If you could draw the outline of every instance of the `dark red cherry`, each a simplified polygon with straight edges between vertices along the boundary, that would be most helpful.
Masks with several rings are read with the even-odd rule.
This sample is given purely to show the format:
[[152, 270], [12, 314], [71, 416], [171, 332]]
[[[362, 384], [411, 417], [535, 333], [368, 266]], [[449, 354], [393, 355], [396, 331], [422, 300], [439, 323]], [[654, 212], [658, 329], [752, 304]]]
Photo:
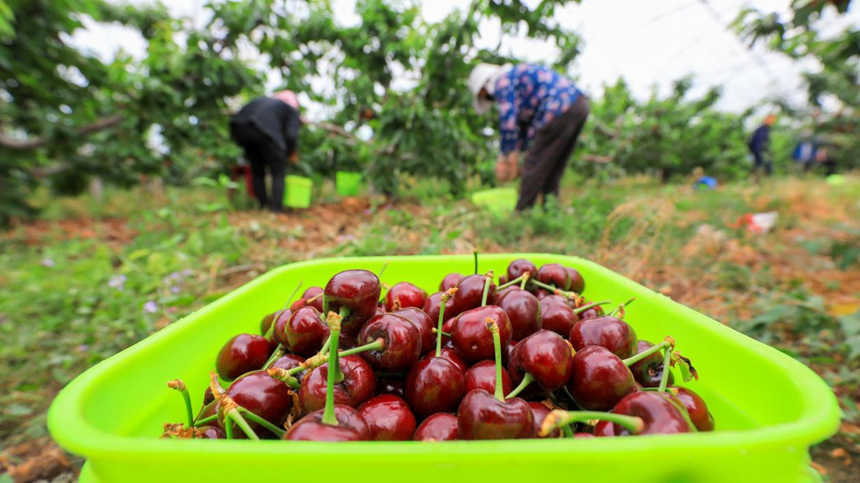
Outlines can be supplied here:
[[214, 401], [214, 396], [212, 392], [211, 387], [207, 387], [204, 393], [203, 401], [203, 405], [206, 405]]
[[414, 413], [419, 419], [424, 418], [438, 412], [449, 412], [455, 410], [459, 404], [465, 392], [465, 381], [463, 373], [457, 366], [445, 359], [431, 356], [420, 361], [412, 368], [407, 377], [405, 387], [405, 398]]
[[[270, 377], [266, 371], [256, 371], [247, 374], [237, 379], [227, 388], [226, 393], [235, 403], [276, 426], [281, 427], [292, 409], [293, 400], [289, 388], [283, 383]], [[252, 422], [248, 421], [255, 433], [262, 438], [272, 436], [271, 432]], [[241, 438], [246, 435], [236, 426], [232, 434]], [[217, 407], [215, 412], [220, 412]]]
[[409, 307], [391, 313], [404, 318], [414, 325], [420, 334], [421, 344], [421, 351], [422, 355], [427, 353], [435, 349], [436, 341], [436, 335], [434, 331], [437, 325], [438, 319], [435, 323], [421, 308]]
[[[482, 389], [491, 393], [495, 393], [496, 379], [496, 366], [494, 361], [486, 360], [488, 361], [482, 361], [474, 365], [465, 372], [465, 385], [467, 393], [475, 389]], [[503, 367], [502, 372], [502, 382], [503, 394], [507, 395], [513, 388], [509, 373]]]
[[545, 297], [552, 295], [554, 295], [552, 293], [544, 289], [540, 288], [541, 289], [533, 290], [533, 291], [538, 299], [542, 301]]
[[201, 439], [225, 439], [226, 437], [225, 433], [220, 427], [214, 426], [206, 426], [203, 430], [201, 434], [196, 438]]
[[[670, 434], [690, 432], [691, 428], [678, 407], [664, 394], [653, 392], [636, 392], [626, 396], [617, 403], [613, 409], [614, 413], [640, 417], [644, 423], [644, 428], [638, 435], [655, 434]], [[621, 426], [615, 423], [611, 424], [613, 435], [620, 436], [630, 435], [628, 431]]]
[[[270, 365], [271, 368], [278, 368], [288, 370], [295, 368], [305, 361], [305, 358], [294, 354], [285, 354], [279, 358]], [[302, 371], [294, 376], [300, 384], [307, 371]]]
[[513, 351], [518, 343], [518, 341], [512, 339], [512, 340], [502, 347], [502, 351], [503, 363], [506, 367], [509, 365]]
[[405, 318], [392, 314], [385, 314], [371, 318], [362, 328], [358, 337], [358, 345], [364, 345], [382, 339], [385, 346], [380, 350], [372, 350], [361, 353], [362, 357], [369, 362], [371, 366], [378, 370], [389, 372], [404, 372], [410, 369], [419, 359], [421, 352], [421, 340], [419, 330]]
[[558, 295], [549, 295], [540, 300], [541, 310], [542, 328], [548, 330], [552, 331], [564, 337], [568, 337], [573, 327], [579, 320], [579, 318], [572, 308], [568, 305], [566, 299]]
[[530, 272], [530, 276], [536, 276], [538, 270], [534, 263], [525, 259], [517, 259], [510, 263], [507, 269], [507, 280], [510, 281], [520, 277], [526, 272]]
[[709, 411], [706, 403], [703, 398], [693, 391], [684, 387], [676, 387], [678, 392], [676, 396], [681, 402], [687, 411], [691, 420], [698, 430], [698, 431], [705, 432], [713, 431], [715, 426], [714, 419], [712, 415]]
[[[482, 302], [484, 287], [487, 277], [480, 274], [465, 276], [457, 286], [457, 291], [451, 299], [453, 312], [452, 315], [456, 315], [481, 306]], [[487, 303], [493, 305], [496, 287], [494, 283], [491, 283], [489, 289]]]
[[[579, 319], [582, 320], [590, 319], [598, 317], [605, 315], [605, 313], [602, 306], [596, 306], [578, 314]], [[593, 301], [583, 301], [582, 306], [591, 304]], [[574, 302], [571, 298], [570, 304], [574, 304]]]
[[[439, 357], [448, 361], [455, 365], [463, 374], [469, 369], [469, 365], [459, 354], [453, 347], [443, 347], [440, 352], [440, 356]], [[435, 350], [427, 354], [424, 358], [427, 359], [435, 357]]]
[[416, 420], [405, 400], [399, 397], [390, 395], [382, 395], [374, 397], [362, 404], [359, 408], [359, 412], [369, 426], [371, 433], [371, 440], [380, 441], [407, 441], [412, 439], [416, 426]]
[[582, 409], [589, 410], [605, 411], [610, 409], [623, 397], [633, 392], [635, 383], [632, 373], [617, 356], [605, 348], [597, 346], [589, 346], [576, 353], [573, 358], [573, 367], [572, 374], [567, 384], [567, 388], [574, 400]]
[[594, 437], [615, 437], [614, 424], [608, 421], [601, 420], [594, 426], [593, 433]]
[[587, 346], [601, 346], [616, 354], [620, 358], [624, 359], [633, 356], [637, 351], [638, 338], [634, 329], [624, 321], [612, 316], [603, 316], [591, 319], [583, 320], [576, 323], [569, 333], [569, 339], [575, 350], [580, 350]]
[[413, 440], [418, 441], [453, 441], [458, 439], [458, 434], [457, 417], [450, 413], [437, 413], [430, 416], [419, 425], [414, 434]]
[[562, 265], [555, 263], [550, 263], [540, 267], [537, 272], [536, 279], [542, 283], [554, 286], [558, 289], [565, 291], [570, 289], [571, 280], [568, 271]]
[[[663, 352], [657, 352], [633, 364], [629, 367], [637, 383], [644, 387], [658, 387], [661, 381], [663, 370]], [[655, 345], [649, 341], [639, 340], [637, 344], [637, 354], [646, 351]], [[668, 376], [668, 384], [672, 385], [675, 380], [671, 371]]]
[[580, 272], [573, 268], [568, 267], [564, 267], [565, 271], [567, 272], [570, 279], [570, 285], [569, 290], [577, 293], [578, 294], [582, 294], [585, 289], [585, 281]]
[[286, 342], [285, 333], [286, 326], [293, 312], [290, 308], [282, 311], [277, 311], [274, 320], [275, 325], [272, 331], [273, 340], [286, 348], [289, 348]]
[[216, 368], [219, 376], [226, 381], [232, 380], [245, 373], [261, 369], [268, 359], [270, 352], [270, 345], [268, 340], [263, 336], [248, 334], [240, 334], [227, 341], [218, 354], [216, 362]]
[[404, 396], [404, 381], [392, 379], [378, 379], [375, 392], [375, 395], [391, 395], [403, 398]]
[[501, 401], [497, 399], [490, 393], [481, 389], [476, 389], [466, 394], [457, 411], [458, 431], [459, 438], [463, 440], [517, 439], [532, 438], [534, 430], [534, 418], [531, 407], [522, 399], [515, 397]]
[[450, 273], [444, 277], [439, 287], [439, 292], [445, 292], [450, 289], [456, 287], [464, 277], [461, 273]]
[[261, 335], [266, 335], [271, 327], [272, 322], [275, 320], [280, 311], [277, 311], [272, 313], [265, 315], [261, 321]]
[[502, 275], [498, 277], [499, 279], [499, 285], [503, 285], [509, 282], [509, 280], [507, 276], [506, 275]]
[[584, 439], [594, 438], [595, 436], [594, 434], [583, 432], [577, 432], [575, 433], [574, 434], [574, 438], [586, 438]]
[[517, 289], [507, 292], [498, 299], [498, 306], [504, 310], [510, 321], [512, 329], [512, 338], [520, 340], [536, 332], [542, 328], [541, 303], [534, 295], [527, 291]]
[[[423, 308], [427, 292], [408, 282], [400, 282], [393, 286], [386, 295], [385, 300], [385, 309], [392, 312], [398, 306], [402, 308], [410, 307]], [[399, 302], [395, 306], [395, 300]]]
[[570, 347], [564, 339], [556, 333], [546, 330], [541, 330], [519, 342], [512, 355], [512, 363], [520, 372], [531, 374], [535, 381], [548, 391], [556, 391], [566, 384], [571, 377], [573, 360], [573, 355]]
[[[529, 405], [533, 413], [534, 419], [534, 437], [541, 438], [540, 431], [541, 425], [544, 419], [551, 411], [547, 406], [540, 402], [528, 402]], [[556, 429], [544, 438], [556, 438], [560, 437], [561, 431], [560, 429]]]
[[[339, 362], [344, 379], [334, 385], [334, 397], [335, 403], [353, 407], [357, 407], [372, 397], [376, 386], [376, 378], [370, 365], [360, 357], [354, 355], [339, 358]], [[311, 371], [304, 377], [299, 392], [299, 400], [305, 413], [309, 413], [324, 408], [327, 385], [328, 370], [328, 362]]]
[[[437, 325], [441, 307], [441, 298], [442, 292], [438, 292], [429, 296], [425, 301], [423, 311], [429, 316], [435, 327]], [[444, 315], [446, 321], [458, 315], [454, 312], [452, 299], [449, 299], [445, 306], [445, 310]]]
[[348, 406], [335, 404], [334, 412], [339, 425], [329, 425], [322, 422], [324, 410], [320, 409], [307, 415], [295, 423], [285, 435], [283, 439], [295, 441], [323, 441], [328, 442], [351, 441], [368, 441], [371, 437], [370, 428], [361, 416], [358, 411]]
[[350, 313], [341, 322], [342, 331], [353, 336], [358, 333], [365, 322], [376, 314], [381, 292], [381, 285], [377, 276], [372, 272], [365, 270], [346, 270], [337, 274], [330, 279], [324, 290], [325, 297], [328, 302], [328, 311], [339, 312], [342, 307], [349, 307]]
[[303, 357], [310, 357], [314, 355], [321, 349], [328, 337], [328, 327], [325, 322], [321, 319], [321, 314], [317, 309], [311, 306], [305, 306], [300, 308], [292, 314], [285, 325], [284, 332], [285, 345], [294, 353]]
[[[456, 317], [445, 321], [442, 327], [442, 332], [444, 333], [442, 336], [442, 347], [454, 349], [454, 346], [450, 336], [445, 334], [451, 334], [453, 331], [454, 324], [456, 320]], [[434, 349], [435, 347], [435, 340], [434, 342]]]
[[490, 305], [469, 310], [458, 315], [452, 330], [452, 341], [459, 354], [466, 360], [473, 363], [484, 360], [494, 359], [494, 347], [492, 334], [487, 327], [488, 319], [498, 324], [502, 347], [511, 339], [511, 324], [505, 312], [498, 306]]
[[322, 298], [323, 291], [322, 287], [312, 286], [305, 290], [301, 298], [307, 301], [313, 299], [315, 299], [308, 304], [315, 308], [322, 313], [323, 307], [323, 296]]

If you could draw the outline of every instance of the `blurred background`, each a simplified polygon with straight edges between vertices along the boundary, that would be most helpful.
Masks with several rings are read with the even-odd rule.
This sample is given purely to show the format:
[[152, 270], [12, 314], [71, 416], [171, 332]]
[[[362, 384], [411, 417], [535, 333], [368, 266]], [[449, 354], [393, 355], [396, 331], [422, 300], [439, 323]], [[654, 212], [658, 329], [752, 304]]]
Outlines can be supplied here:
[[[0, 451], [0, 481], [75, 481], [81, 462], [49, 442], [44, 413], [57, 391], [82, 371], [277, 266], [299, 260], [339, 256], [514, 252], [552, 252], [587, 257], [809, 364], [835, 389], [846, 415], [839, 435], [813, 449], [816, 468], [828, 481], [860, 481], [860, 225], [860, 11], [850, 0], [612, 0], [434, 0], [216, 1], [0, 0]], [[498, 147], [497, 119], [475, 113], [466, 79], [478, 61], [543, 63], [570, 77], [591, 99], [591, 114], [562, 181], [561, 196], [539, 209], [513, 214], [504, 199], [488, 206], [478, 194], [504, 186], [493, 174]], [[297, 161], [287, 174], [309, 180], [306, 200], [291, 200], [287, 213], [260, 212], [251, 196], [248, 162], [230, 136], [229, 118], [252, 98], [287, 89], [296, 92], [304, 121]], [[773, 176], [755, 171], [748, 143], [769, 114], [777, 117], [769, 132]], [[287, 196], [300, 196], [300, 185], [287, 180]]]

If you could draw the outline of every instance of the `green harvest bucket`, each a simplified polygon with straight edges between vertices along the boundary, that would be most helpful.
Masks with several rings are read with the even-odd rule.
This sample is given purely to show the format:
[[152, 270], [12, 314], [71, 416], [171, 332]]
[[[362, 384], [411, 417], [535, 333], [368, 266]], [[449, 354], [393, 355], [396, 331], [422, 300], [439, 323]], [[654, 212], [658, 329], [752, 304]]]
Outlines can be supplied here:
[[309, 178], [299, 176], [289, 175], [286, 178], [286, 187], [284, 199], [284, 205], [293, 208], [307, 208], [311, 205], [313, 181]]
[[501, 217], [505, 216], [514, 211], [517, 202], [518, 194], [517, 190], [513, 188], [493, 188], [495, 189], [484, 190], [473, 193], [471, 199], [474, 204], [485, 208], [495, 215]]
[[480, 274], [490, 270], [503, 274], [510, 260], [526, 257], [538, 265], [554, 262], [577, 268], [586, 280], [589, 299], [623, 301], [635, 296], [638, 301], [626, 315], [641, 339], [656, 341], [671, 334], [684, 354], [693, 359], [701, 380], [689, 384], [705, 398], [716, 420], [717, 432], [635, 437], [498, 441], [461, 441], [431, 444], [408, 442], [359, 442], [341, 443], [228, 440], [159, 440], [163, 422], [184, 420], [184, 407], [179, 396], [165, 386], [167, 381], [180, 377], [189, 386], [195, 407], [199, 405], [218, 352], [224, 342], [239, 332], [258, 333], [261, 317], [284, 306], [283, 296], [302, 279], [305, 286], [323, 286], [332, 275], [345, 269], [362, 268], [378, 272], [387, 264], [383, 283], [409, 280], [432, 292], [447, 273], [472, 273], [472, 255], [322, 259], [277, 268], [83, 373], [59, 393], [48, 413], [48, 428], [60, 446], [87, 459], [80, 482], [149, 482], [278, 481], [284, 479], [284, 466], [272, 462], [286, 462], [291, 480], [308, 482], [321, 477], [340, 482], [377, 482], [408, 474], [409, 482], [548, 481], [601, 481], [716, 483], [815, 481], [817, 473], [810, 469], [808, 447], [836, 433], [841, 414], [833, 392], [816, 374], [796, 360], [596, 264], [579, 258], [544, 254], [499, 254], [480, 257]]
[[358, 195], [360, 186], [361, 186], [362, 174], [354, 172], [340, 172], [336, 172], [336, 191], [339, 196], [345, 197]]

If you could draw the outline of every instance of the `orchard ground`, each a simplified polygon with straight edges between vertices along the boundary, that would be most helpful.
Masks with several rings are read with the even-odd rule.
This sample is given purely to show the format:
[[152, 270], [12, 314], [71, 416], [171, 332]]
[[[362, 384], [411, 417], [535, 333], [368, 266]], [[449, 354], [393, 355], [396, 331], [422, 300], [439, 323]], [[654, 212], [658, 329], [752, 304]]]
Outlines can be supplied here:
[[[860, 481], [860, 303], [860, 178], [853, 176], [842, 186], [831, 186], [819, 178], [789, 178], [724, 185], [716, 190], [696, 190], [688, 185], [662, 185], [648, 178], [630, 178], [600, 185], [571, 177], [565, 180], [564, 198], [546, 209], [500, 220], [466, 202], [448, 199], [431, 182], [410, 185], [405, 198], [391, 203], [372, 197], [336, 199], [330, 186], [323, 187], [311, 209], [282, 215], [236, 210], [219, 187], [167, 188], [148, 186], [129, 191], [108, 191], [99, 199], [92, 196], [43, 200], [40, 220], [18, 224], [0, 235], [0, 368], [0, 472], [0, 481], [71, 480], [82, 462], [50, 444], [45, 427], [45, 412], [58, 389], [88, 367], [164, 327], [270, 269], [294, 261], [323, 257], [484, 252], [549, 252], [579, 255], [593, 260], [777, 348], [809, 365], [833, 387], [846, 414], [839, 434], [813, 449], [815, 464], [828, 481]], [[766, 235], [754, 234], [736, 223], [743, 214], [778, 211], [778, 225]]]

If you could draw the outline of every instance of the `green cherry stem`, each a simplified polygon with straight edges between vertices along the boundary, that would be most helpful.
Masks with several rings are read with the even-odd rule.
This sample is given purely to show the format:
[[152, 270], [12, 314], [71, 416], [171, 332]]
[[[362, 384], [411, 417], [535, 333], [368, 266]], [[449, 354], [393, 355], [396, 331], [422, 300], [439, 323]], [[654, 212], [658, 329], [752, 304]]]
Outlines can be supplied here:
[[[338, 328], [340, 328], [340, 322], [350, 315], [351, 310], [346, 305], [340, 308], [338, 316], [339, 317]], [[338, 364], [334, 366], [335, 378], [335, 382], [340, 383], [344, 378], [343, 374], [338, 363]], [[336, 351], [338, 350], [334, 340], [339, 337], [339, 331], [337, 336], [335, 336], [334, 333], [331, 334], [330, 351]], [[330, 368], [331, 371], [331, 365]]]
[[562, 425], [562, 430], [566, 438], [575, 438], [575, 435], [573, 431], [569, 425]]
[[478, 274], [478, 250], [473, 250], [474, 264], [474, 273], [477, 274]]
[[489, 288], [492, 283], [494, 275], [492, 271], [490, 271], [485, 275], [486, 279], [484, 284], [481, 307], [488, 305], [487, 304], [489, 293]]
[[491, 332], [493, 339], [495, 359], [496, 376], [494, 397], [501, 402], [505, 401], [502, 379], [502, 364], [501, 341], [498, 324], [491, 318], [487, 316], [487, 327]]
[[274, 434], [279, 438], [282, 438], [286, 431], [278, 427], [267, 420], [257, 415], [251, 411], [240, 406], [239, 410], [247, 419], [263, 427], [268, 430]]
[[194, 427], [199, 427], [207, 425], [207, 424], [216, 420], [218, 416], [214, 414], [213, 415], [199, 420], [194, 423]]
[[172, 389], [179, 391], [183, 398], [186, 410], [187, 422], [187, 428], [193, 427], [194, 421], [190, 395], [184, 382], [179, 379], [167, 382], [167, 386]]
[[515, 397], [530, 385], [534, 380], [534, 378], [531, 373], [525, 373], [522, 380], [520, 384], [509, 393], [505, 398], [508, 399]]
[[664, 351], [663, 367], [663, 371], [658, 389], [658, 392], [665, 392], [668, 384], [668, 377], [671, 370], [670, 364], [673, 347], [667, 347]]
[[265, 369], [269, 368], [269, 366], [280, 358], [284, 353], [283, 347], [280, 343], [275, 350], [266, 362], [262, 367]]
[[644, 421], [638, 417], [606, 412], [590, 411], [566, 411], [557, 409], [550, 412], [543, 420], [539, 434], [541, 436], [546, 436], [556, 429], [566, 427], [575, 422], [586, 422], [594, 420], [608, 421], [622, 426], [633, 434], [639, 434], [644, 428]]
[[385, 343], [382, 338], [378, 338], [373, 342], [368, 343], [361, 346], [355, 347], [351, 349], [340, 351], [339, 357], [343, 357], [373, 350], [383, 350], [385, 347]]
[[[293, 298], [302, 286], [304, 281], [300, 281], [288, 298], [285, 304], [282, 309], [282, 310], [286, 310], [291, 304], [291, 302]], [[272, 326], [274, 326], [274, 322], [273, 320]]]
[[[225, 416], [225, 420], [229, 418], [235, 422], [238, 427], [244, 432], [249, 439], [254, 440], [259, 440], [259, 438], [239, 411], [238, 406], [236, 406], [228, 411]], [[225, 421], [225, 426], [229, 426], [229, 422]]]
[[510, 286], [516, 285], [528, 280], [528, 272], [526, 272], [526, 273], [510, 281], [497, 287], [497, 290], [501, 290]]
[[531, 277], [530, 272], [525, 272], [522, 277], [522, 280], [520, 286], [521, 290], [525, 290], [527, 284]]
[[628, 367], [642, 360], [659, 351], [667, 348], [671, 349], [674, 345], [674, 340], [669, 337], [667, 337], [664, 341], [644, 351], [630, 357], [626, 359], [623, 359], [623, 363]]
[[447, 302], [457, 290], [456, 287], [448, 290], [440, 296], [440, 309], [438, 321], [437, 332], [436, 348], [435, 357], [441, 357], [442, 341], [442, 328], [444, 321], [444, 314]]
[[378, 274], [377, 273], [377, 278], [381, 280], [382, 277], [388, 267], [390, 262], [385, 262], [381, 268]]
[[232, 427], [232, 425], [229, 420], [225, 417], [224, 427], [226, 438], [226, 439], [231, 440], [229, 439], [234, 439]]
[[551, 293], [564, 296], [566, 298], [573, 298], [579, 296], [575, 292], [562, 290], [552, 285], [546, 284], [535, 279], [531, 279], [530, 283], [531, 283], [538, 287], [542, 288], [551, 292]]
[[338, 422], [334, 410], [334, 386], [336, 382], [336, 372], [333, 368], [339, 368], [339, 361], [338, 346], [341, 327], [342, 316], [341, 316], [330, 311], [327, 321], [330, 327], [331, 341], [328, 361], [329, 367], [327, 375], [327, 386], [324, 411], [321, 422], [328, 425], [337, 426]]
[[629, 299], [629, 300], [615, 308], [610, 314], [607, 315], [612, 316], [619, 312], [622, 312], [621, 318], [623, 318], [623, 310], [633, 302], [637, 299], [634, 297]]
[[574, 312], [578, 315], [588, 310], [599, 306], [606, 305], [611, 303], [611, 301], [602, 301], [600, 302], [595, 302], [585, 305], [574, 310]]

